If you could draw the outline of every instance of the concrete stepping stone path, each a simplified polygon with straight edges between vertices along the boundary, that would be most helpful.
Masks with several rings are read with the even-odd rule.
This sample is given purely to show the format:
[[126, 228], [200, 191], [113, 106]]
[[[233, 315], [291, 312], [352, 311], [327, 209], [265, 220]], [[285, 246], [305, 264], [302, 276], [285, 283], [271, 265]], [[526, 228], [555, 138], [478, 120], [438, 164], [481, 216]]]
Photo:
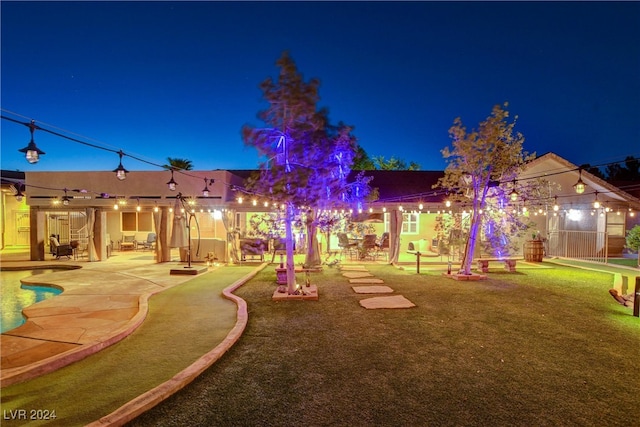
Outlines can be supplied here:
[[369, 294], [388, 293], [392, 293], [395, 291], [388, 286], [377, 286], [353, 286], [352, 288], [356, 293], [363, 294]]
[[415, 307], [417, 306], [400, 294], [395, 296], [391, 296], [377, 297], [367, 298], [360, 301], [361, 306], [367, 309], [407, 308]]
[[368, 271], [365, 266], [361, 265], [346, 265], [341, 267], [341, 271], [366, 271], [364, 272]]
[[375, 278], [353, 278], [355, 279], [351, 279], [348, 281], [352, 284], [382, 284], [385, 282], [381, 279]]
[[358, 278], [374, 277], [374, 275], [368, 272], [347, 272], [343, 273], [343, 276], [351, 279]]

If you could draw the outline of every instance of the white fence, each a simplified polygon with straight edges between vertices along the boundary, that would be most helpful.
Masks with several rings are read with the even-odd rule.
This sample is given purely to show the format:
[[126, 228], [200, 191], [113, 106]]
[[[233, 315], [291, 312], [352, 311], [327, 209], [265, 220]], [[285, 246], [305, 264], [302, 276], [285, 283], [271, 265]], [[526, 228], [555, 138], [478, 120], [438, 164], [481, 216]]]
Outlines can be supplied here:
[[608, 258], [608, 236], [606, 232], [584, 231], [573, 231], [561, 230], [549, 232], [546, 244], [546, 255], [606, 263]]

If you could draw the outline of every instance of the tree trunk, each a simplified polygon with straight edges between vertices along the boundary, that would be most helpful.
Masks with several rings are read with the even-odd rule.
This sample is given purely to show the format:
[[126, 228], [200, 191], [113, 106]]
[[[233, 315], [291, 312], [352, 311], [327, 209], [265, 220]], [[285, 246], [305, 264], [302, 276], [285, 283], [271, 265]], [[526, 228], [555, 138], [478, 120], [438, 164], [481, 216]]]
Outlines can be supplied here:
[[286, 250], [287, 260], [286, 264], [287, 272], [287, 282], [288, 294], [290, 295], [294, 294], [296, 286], [295, 279], [294, 246], [292, 227], [293, 215], [293, 210], [294, 208], [292, 203], [288, 202], [286, 206], [285, 224], [286, 236]]
[[479, 212], [481, 203], [474, 202], [474, 209], [473, 209], [468, 238], [466, 240], [465, 248], [459, 274], [470, 275], [472, 274], [472, 265], [476, 244], [478, 232], [480, 230], [481, 220], [481, 216]]

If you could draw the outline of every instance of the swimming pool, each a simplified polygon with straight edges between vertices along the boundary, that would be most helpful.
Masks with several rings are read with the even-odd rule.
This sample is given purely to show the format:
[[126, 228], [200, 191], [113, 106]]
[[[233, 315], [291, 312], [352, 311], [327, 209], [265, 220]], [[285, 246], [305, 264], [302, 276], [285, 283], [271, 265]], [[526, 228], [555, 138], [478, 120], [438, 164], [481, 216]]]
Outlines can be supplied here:
[[50, 298], [61, 293], [61, 290], [49, 287], [27, 285], [23, 285], [20, 280], [24, 278], [39, 274], [55, 272], [61, 270], [51, 269], [36, 269], [32, 270], [0, 271], [0, 278], [1, 284], [0, 289], [1, 313], [1, 319], [0, 332], [4, 333], [21, 325], [26, 321], [22, 314], [22, 310], [27, 307], [36, 303]]

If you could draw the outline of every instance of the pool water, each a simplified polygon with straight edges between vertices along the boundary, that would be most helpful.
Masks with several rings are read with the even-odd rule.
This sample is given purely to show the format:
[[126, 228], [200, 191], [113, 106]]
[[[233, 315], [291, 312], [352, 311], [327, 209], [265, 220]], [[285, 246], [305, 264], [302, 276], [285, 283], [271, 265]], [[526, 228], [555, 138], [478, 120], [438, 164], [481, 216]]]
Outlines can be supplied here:
[[33, 270], [5, 271], [0, 271], [0, 287], [1, 317], [0, 332], [4, 333], [21, 325], [26, 321], [22, 314], [23, 309], [38, 302], [48, 299], [60, 294], [61, 290], [49, 287], [27, 285], [23, 285], [20, 280], [35, 275], [54, 272], [60, 270], [48, 269], [37, 269]]

